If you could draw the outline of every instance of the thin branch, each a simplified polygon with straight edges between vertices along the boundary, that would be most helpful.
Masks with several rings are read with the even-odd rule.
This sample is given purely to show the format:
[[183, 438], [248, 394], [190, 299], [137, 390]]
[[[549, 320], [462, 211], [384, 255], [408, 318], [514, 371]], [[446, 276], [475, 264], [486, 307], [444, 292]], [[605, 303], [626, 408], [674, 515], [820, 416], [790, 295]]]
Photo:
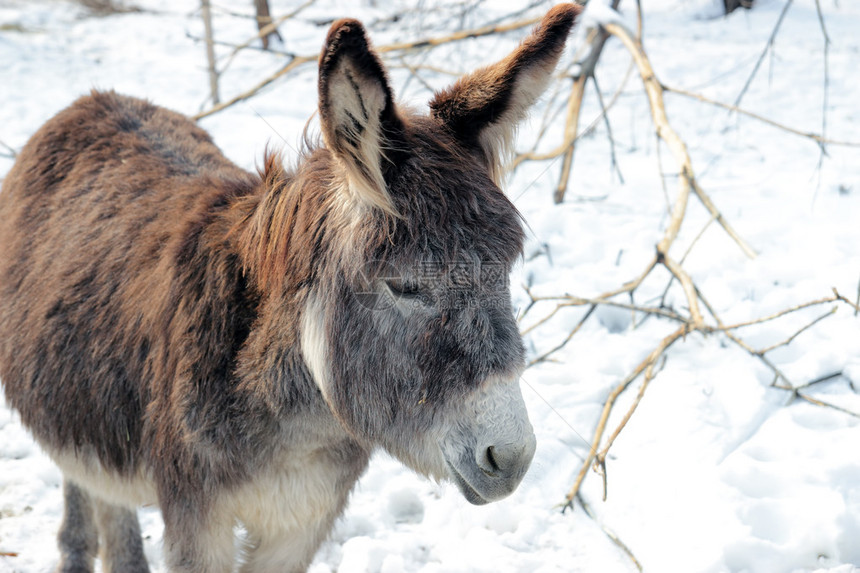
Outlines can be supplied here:
[[[827, 111], [829, 96], [829, 50], [831, 42], [829, 35], [827, 31], [824, 18], [820, 4], [820, 0], [815, 0], [816, 11], [820, 27], [824, 42], [823, 47], [823, 87], [822, 110], [822, 123], [821, 132], [823, 137], [826, 136], [827, 128]], [[822, 164], [826, 153], [825, 147], [820, 144], [819, 168]]]
[[[431, 92], [433, 91], [433, 87], [418, 73], [420, 68], [419, 66], [413, 66], [408, 63], [402, 54], [398, 59], [402, 67], [409, 71], [410, 77], [415, 79], [427, 90]], [[405, 91], [407, 86], [403, 86], [403, 91]]]
[[250, 89], [224, 102], [218, 104], [209, 109], [192, 116], [193, 120], [198, 120], [221, 111], [241, 101], [247, 100], [255, 95], [261, 90], [279, 78], [299, 67], [310, 62], [316, 62], [319, 56], [296, 56], [272, 75], [266, 78]]
[[703, 330], [705, 326], [703, 318], [699, 309], [697, 290], [690, 276], [680, 265], [667, 255], [663, 256], [662, 263], [681, 284], [686, 296], [689, 307], [690, 315], [690, 326], [697, 330]]
[[612, 134], [611, 125], [608, 116], [608, 112], [595, 74], [591, 76], [601, 109], [601, 114], [603, 118], [607, 132], [607, 136], [610, 144], [610, 149], [611, 167], [615, 170], [618, 175], [620, 183], [624, 184], [624, 178], [617, 161], [614, 138]]
[[623, 293], [631, 293], [635, 291], [656, 266], [658, 263], [658, 257], [655, 255], [647, 265], [640, 275], [634, 279], [623, 284], [620, 288], [610, 291], [605, 292], [598, 297], [600, 299], [607, 299]]
[[836, 312], [838, 307], [834, 306], [831, 310], [815, 319], [797, 331], [785, 340], [757, 351], [758, 354], [764, 354], [780, 347], [789, 345], [795, 338], [822, 320], [832, 315]]
[[617, 24], [610, 24], [606, 26], [608, 32], [619, 38], [631, 54], [639, 69], [648, 97], [654, 123], [659, 137], [665, 141], [675, 156], [680, 168], [679, 182], [680, 186], [678, 198], [673, 207], [670, 222], [661, 241], [657, 247], [658, 252], [665, 255], [677, 235], [684, 217], [689, 192], [692, 190], [707, 209], [712, 214], [731, 237], [750, 258], [754, 257], [755, 253], [739, 236], [731, 227], [707, 195], [698, 184], [695, 178], [690, 157], [685, 144], [671, 126], [666, 115], [663, 94], [664, 88], [657, 78], [641, 44], [637, 42], [624, 27]]
[[546, 361], [553, 354], [565, 347], [567, 344], [581, 328], [597, 307], [597, 305], [592, 305], [582, 318], [566, 337], [563, 341], [556, 346], [532, 360], [526, 365], [526, 368], [532, 367], [536, 364]]
[[[576, 144], [579, 119], [587, 78], [584, 73], [575, 79], [569, 98], [564, 134], [564, 147], [562, 165], [558, 183], [554, 192], [553, 201], [557, 204], [563, 202], [571, 172]], [[516, 160], [513, 165], [516, 166]]]
[[[604, 465], [608, 452], [621, 432], [626, 426], [641, 401], [648, 386], [654, 377], [654, 371], [655, 361], [648, 364], [644, 374], [643, 381], [635, 398], [620, 422], [596, 457], [596, 463]], [[608, 492], [604, 491], [603, 499], [606, 501]], [[663, 357], [665, 362], [665, 354]]]
[[[642, 306], [630, 303], [621, 302], [600, 298], [589, 298], [570, 295], [562, 296], [540, 297], [534, 297], [534, 302], [545, 301], [565, 301], [558, 304], [558, 307], [574, 307], [590, 305], [599, 305], [615, 307], [642, 313], [656, 315], [673, 320], [685, 323], [688, 319], [676, 313], [663, 308]], [[525, 334], [534, 329], [536, 325], [533, 325], [521, 334]]]
[[[17, 157], [17, 151], [13, 148], [1, 140], [0, 141], [0, 147], [2, 147], [8, 151], [8, 154], [1, 154], [14, 159]], [[858, 289], [859, 294], [860, 293], [860, 289]]]
[[692, 180], [692, 186], [693, 190], [699, 200], [723, 229], [734, 241], [741, 249], [748, 258], [752, 259], [756, 258], [757, 254], [753, 248], [738, 234], [716, 207], [708, 195], [701, 187], [696, 180]]
[[[792, 313], [811, 307], [835, 302], [841, 299], [837, 292], [834, 296], [821, 298], [795, 305], [763, 317], [733, 324], [728, 326], [724, 325], [719, 326], [719, 330], [725, 331], [734, 330], [745, 327], [769, 322]], [[850, 301], [846, 301], [850, 305]]]
[[846, 303], [850, 306], [855, 310], [855, 317], [860, 311], [860, 283], [858, 283], [858, 291], [857, 302], [853, 302], [846, 298], [845, 296], [841, 295], [835, 287], [832, 290], [836, 299]]
[[860, 418], [860, 413], [855, 412], [834, 404], [820, 400], [809, 395], [795, 390], [794, 395], [812, 404], [823, 407], [833, 409], [857, 418]]
[[276, 33], [279, 26], [288, 20], [293, 18], [312, 5], [317, 1], [315, 0], [307, 0], [290, 12], [266, 24], [259, 29], [258, 33], [241, 44], [235, 46], [232, 52], [227, 56], [227, 60], [222, 67], [222, 72], [228, 68], [238, 53], [243, 50], [250, 47], [256, 40], [261, 39], [268, 38], [271, 34]]
[[768, 52], [772, 49], [776, 36], [786, 14], [793, 1], [794, 0], [787, 0], [785, 5], [782, 10], [768, 40], [767, 44], [759, 57], [751, 73], [737, 97], [733, 106], [738, 106], [745, 94], [758, 71], [761, 64]]
[[811, 139], [821, 145], [824, 144], [851, 147], [860, 147], [860, 141], [837, 140], [825, 137], [821, 134], [817, 134], [812, 132], [805, 132], [777, 122], [752, 112], [743, 109], [733, 105], [717, 101], [697, 93], [674, 87], [663, 84], [663, 89], [669, 92], [688, 97], [728, 110], [736, 112], [771, 126], [799, 136]]
[[411, 50], [428, 47], [434, 47], [445, 44], [464, 40], [513, 31], [528, 27], [538, 23], [542, 18], [536, 17], [505, 24], [499, 24], [483, 26], [478, 28], [466, 30], [462, 30], [449, 35], [438, 37], [422, 39], [410, 42], [394, 43], [377, 47], [376, 50], [379, 53], [386, 53], [394, 51]]
[[858, 316], [859, 313], [860, 315], [860, 280], [858, 280], [858, 284], [857, 291], [856, 301], [853, 306], [854, 306], [855, 310], [854, 317]]
[[840, 370], [820, 377], [812, 380], [801, 385], [795, 388], [795, 390], [799, 390], [810, 387], [814, 385], [828, 381], [833, 379], [838, 378], [843, 376], [843, 371]]
[[629, 559], [631, 560], [639, 572], [643, 571], [643, 567], [627, 545], [623, 543], [619, 537], [615, 533], [600, 522], [591, 507], [579, 493], [578, 493], [576, 498], [588, 516], [590, 518], [599, 526], [607, 537], [626, 554]]

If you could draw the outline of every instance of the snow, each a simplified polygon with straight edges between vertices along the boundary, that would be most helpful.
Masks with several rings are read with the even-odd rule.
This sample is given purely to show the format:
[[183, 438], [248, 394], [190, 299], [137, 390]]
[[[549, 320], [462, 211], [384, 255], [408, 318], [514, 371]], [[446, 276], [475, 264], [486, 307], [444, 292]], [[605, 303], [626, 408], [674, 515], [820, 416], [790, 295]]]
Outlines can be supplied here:
[[[600, 475], [590, 472], [581, 491], [595, 519], [580, 508], [561, 514], [559, 506], [578, 473], [606, 396], [676, 325], [617, 308], [601, 307], [552, 361], [527, 369], [521, 384], [538, 440], [537, 457], [519, 489], [508, 499], [481, 508], [468, 505], [453, 486], [420, 479], [387, 455], [378, 454], [352, 496], [349, 507], [311, 566], [311, 572], [635, 572], [633, 562], [602, 530], [611, 530], [648, 572], [857, 572], [860, 559], [860, 418], [815, 405], [772, 387], [773, 372], [720, 335], [691, 335], [675, 343], [606, 461], [607, 500]], [[666, 92], [668, 118], [688, 146], [699, 181], [728, 220], [759, 255], [750, 261], [716, 223], [710, 224], [687, 255], [684, 266], [726, 324], [747, 321], [838, 291], [853, 299], [860, 277], [860, 149], [828, 145], [825, 157], [810, 140], [697, 101]], [[523, 263], [513, 276], [515, 304], [523, 310], [530, 300], [520, 285], [529, 284], [534, 295], [597, 295], [637, 276], [648, 262], [669, 218], [660, 173], [671, 201], [677, 192], [676, 166], [667, 147], [658, 154], [647, 104], [635, 69], [609, 114], [623, 184], [612, 168], [604, 122], [578, 142], [566, 203], [551, 204], [561, 162], [524, 164], [509, 180], [508, 190], [531, 229]], [[112, 88], [191, 114], [209, 107], [204, 50], [196, 0], [138, 0], [143, 12], [97, 18], [65, 0], [0, 0], [0, 141], [18, 150], [41, 123], [91, 87]], [[758, 0], [754, 9], [721, 17], [718, 0], [653, 0], [645, 3], [645, 46], [661, 82], [730, 104], [737, 98], [786, 3], [782, 0]], [[61, 476], [0, 397], [0, 572], [32, 573], [52, 570], [57, 559], [54, 537], [62, 515]], [[822, 131], [823, 42], [813, 0], [795, 0], [740, 107], [805, 132]], [[200, 123], [241, 167], [254, 168], [267, 142], [294, 151], [315, 105], [315, 75], [311, 67]], [[841, 371], [842, 375], [804, 389], [810, 396], [860, 413], [860, 319], [844, 304], [834, 314], [767, 355], [796, 386]], [[329, 20], [348, 15], [374, 23], [376, 44], [452, 32], [441, 8], [387, 23], [386, 14], [417, 2], [376, 3], [319, 0], [282, 28], [285, 49], [302, 55], [318, 52]], [[820, 0], [830, 38], [826, 136], [838, 140], [860, 141], [860, 84], [855, 77], [860, 40], [860, 3]], [[433, 64], [460, 73], [504, 56], [516, 41], [514, 36], [471, 41], [440, 49]], [[221, 79], [222, 100], [240, 93], [285, 63], [282, 56], [249, 51], [239, 54]], [[755, 349], [777, 344], [834, 306], [824, 305], [737, 332]], [[585, 313], [584, 307], [561, 311], [525, 337], [531, 359], [559, 344]], [[623, 80], [630, 58], [618, 41], [609, 40], [596, 73], [607, 101]], [[678, 261], [711, 217], [693, 197], [672, 254]], [[140, 510], [146, 551], [154, 571], [162, 572], [160, 515], [152, 507]], [[253, 21], [229, 16], [215, 6], [217, 39], [237, 44], [253, 33]], [[389, 59], [395, 90], [415, 106], [427, 101], [427, 89]], [[509, 0], [462, 15], [463, 25], [479, 25], [527, 4]], [[659, 269], [636, 292], [636, 303], [657, 305], [669, 278]], [[564, 122], [564, 97], [547, 98], [553, 110], [561, 108], [539, 149], [556, 146]], [[520, 132], [519, 149], [530, 149], [546, 111], [539, 107]], [[599, 118], [600, 106], [589, 85], [579, 129]], [[638, 381], [621, 397], [607, 426], [613, 430], [635, 397]], [[526, 315], [524, 329], [548, 314], [556, 303], [542, 301]], [[606, 2], [591, 1], [589, 22], [613, 19]], [[667, 293], [666, 302], [681, 311], [686, 303], [677, 283]], [[623, 1], [620, 19], [635, 25], [634, 2]], [[273, 14], [285, 13], [298, 3], [272, 1]], [[452, 78], [428, 73], [425, 79], [438, 89]], [[0, 146], [0, 178], [12, 166]], [[250, 1], [230, 8], [250, 13]]]

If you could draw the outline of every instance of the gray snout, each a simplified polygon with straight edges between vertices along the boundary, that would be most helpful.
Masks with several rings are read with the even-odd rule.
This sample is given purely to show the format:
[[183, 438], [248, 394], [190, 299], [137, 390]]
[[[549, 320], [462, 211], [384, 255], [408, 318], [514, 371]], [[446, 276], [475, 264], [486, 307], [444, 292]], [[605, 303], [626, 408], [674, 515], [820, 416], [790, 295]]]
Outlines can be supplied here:
[[499, 500], [511, 494], [517, 487], [527, 472], [535, 452], [536, 442], [534, 435], [530, 433], [525, 439], [516, 443], [505, 443], [463, 451], [458, 458], [452, 459], [446, 458], [451, 476], [465, 498], [472, 504], [480, 505]]
[[516, 379], [493, 384], [489, 384], [486, 390], [473, 398], [472, 408], [467, 409], [468, 419], [462, 420], [455, 431], [451, 432], [441, 445], [450, 476], [466, 499], [473, 504], [480, 505], [501, 499], [511, 494], [517, 487], [528, 470], [536, 449], [536, 441]]

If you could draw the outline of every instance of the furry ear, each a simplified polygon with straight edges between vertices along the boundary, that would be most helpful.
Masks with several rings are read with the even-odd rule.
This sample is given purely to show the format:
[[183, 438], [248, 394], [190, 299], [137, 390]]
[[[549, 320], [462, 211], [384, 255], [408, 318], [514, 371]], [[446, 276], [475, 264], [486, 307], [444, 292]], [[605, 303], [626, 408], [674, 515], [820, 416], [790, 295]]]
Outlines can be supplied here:
[[513, 139], [517, 125], [526, 115], [528, 109], [543, 93], [564, 47], [567, 36], [582, 8], [578, 4], [567, 3], [554, 6], [537, 27], [514, 52], [499, 62], [465, 76], [448, 88], [436, 94], [430, 104], [432, 115], [439, 120], [465, 145], [481, 152], [485, 157], [493, 179], [500, 181], [502, 172], [502, 163], [512, 152]]
[[370, 46], [363, 26], [358, 20], [343, 19], [334, 23], [331, 27], [320, 57], [318, 86], [320, 120], [325, 143], [344, 168], [351, 191], [366, 203], [396, 216], [396, 212], [387, 191], [383, 174], [386, 150], [397, 146], [393, 142], [404, 127], [398, 115], [384, 67], [379, 58]]

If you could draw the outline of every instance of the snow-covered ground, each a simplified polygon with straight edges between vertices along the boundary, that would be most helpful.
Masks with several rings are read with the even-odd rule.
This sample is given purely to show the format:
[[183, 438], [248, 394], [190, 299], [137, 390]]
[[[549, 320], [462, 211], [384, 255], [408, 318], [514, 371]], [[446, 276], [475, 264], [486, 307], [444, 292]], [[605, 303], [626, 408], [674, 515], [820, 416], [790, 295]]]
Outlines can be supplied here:
[[[581, 493], [596, 516], [592, 520], [580, 507], [561, 515], [558, 506], [577, 475], [606, 396], [674, 327], [672, 322], [602, 307], [552, 361], [526, 370], [522, 387], [539, 440], [534, 464], [518, 491], [504, 501], [484, 507], [468, 506], [453, 486], [426, 482], [383, 454], [376, 457], [355, 491], [348, 510], [310, 568], [314, 572], [635, 572], [635, 564], [603, 530], [613, 531], [648, 572], [853, 572], [860, 566], [860, 417], [792, 398], [787, 391], [771, 388], [772, 371], [720, 335], [691, 335], [675, 345], [607, 459], [607, 500], [600, 475], [589, 473]], [[687, 144], [700, 183], [741, 236], [759, 253], [753, 261], [714, 223], [698, 239], [683, 265], [726, 323], [743, 322], [830, 294], [833, 287], [853, 300], [860, 280], [860, 148], [828, 145], [824, 158], [813, 141], [703, 103], [666, 93], [669, 120]], [[609, 113], [623, 184], [613, 169], [604, 123], [578, 143], [567, 203], [551, 204], [561, 161], [523, 165], [510, 180], [509, 189], [533, 233], [522, 265], [513, 278], [517, 306], [524, 308], [530, 299], [518, 285], [529, 283], [534, 294], [595, 296], [634, 278], [647, 264], [668, 220], [661, 171], [670, 201], [677, 191], [677, 168], [667, 147], [658, 155], [646, 100], [635, 70]], [[208, 106], [204, 50], [196, 0], [135, 0], [143, 12], [99, 18], [62, 0], [0, 0], [0, 141], [18, 150], [41, 123], [92, 87], [113, 88], [193, 115]], [[755, 9], [720, 17], [717, 0], [650, 0], [645, 3], [645, 45], [660, 81], [728, 103], [736, 101], [787, 0], [757, 0]], [[0, 572], [49, 572], [58, 559], [54, 539], [61, 513], [60, 475], [0, 399]], [[813, 0], [795, 0], [740, 106], [804, 132], [821, 132], [824, 71], [823, 39]], [[315, 72], [310, 66], [286, 82], [275, 82], [257, 97], [200, 121], [231, 158], [252, 169], [268, 142], [294, 149], [315, 104]], [[796, 386], [838, 372], [842, 374], [805, 390], [812, 396], [860, 414], [860, 319], [845, 305], [768, 357]], [[347, 15], [377, 22], [377, 44], [451, 32], [440, 9], [388, 23], [384, 16], [407, 5], [433, 6], [433, 2], [320, 0], [280, 29], [288, 52], [317, 53], [331, 19]], [[860, 142], [860, 2], [820, 0], [830, 40], [826, 136]], [[507, 54], [514, 37], [463, 42], [422, 63], [462, 72]], [[221, 79], [222, 100], [244, 91], [284, 63], [281, 56], [248, 51], [237, 56]], [[779, 343], [834, 305], [825, 305], [738, 332], [755, 349]], [[566, 309], [526, 337], [532, 358], [560, 343], [586, 310]], [[253, 33], [254, 22], [225, 12], [250, 12], [250, 2], [215, 2], [216, 39], [236, 44]], [[607, 101], [622, 81], [630, 60], [619, 42], [609, 41], [596, 74]], [[693, 197], [672, 254], [679, 260], [711, 217]], [[155, 571], [163, 571], [160, 518], [154, 509], [141, 510], [147, 553]], [[392, 79], [402, 97], [419, 105], [427, 99], [426, 87], [391, 58]], [[486, 2], [462, 17], [462, 25], [476, 27], [528, 2]], [[657, 271], [635, 292], [638, 304], [656, 304], [669, 278]], [[530, 147], [545, 112], [539, 107], [521, 133], [519, 149]], [[580, 124], [581, 130], [598, 117], [600, 107], [590, 85]], [[613, 430], [636, 394], [636, 384], [621, 399], [608, 426]], [[556, 145], [564, 118], [563, 110], [548, 130], [542, 149]], [[554, 303], [540, 303], [523, 320], [524, 329], [551, 311]], [[684, 294], [675, 284], [666, 302], [683, 311]], [[283, 15], [301, 3], [275, 0], [272, 12]], [[422, 77], [436, 88], [451, 80], [427, 71]], [[633, 23], [633, 0], [622, 0], [625, 21]], [[0, 178], [12, 166], [0, 146]]]

